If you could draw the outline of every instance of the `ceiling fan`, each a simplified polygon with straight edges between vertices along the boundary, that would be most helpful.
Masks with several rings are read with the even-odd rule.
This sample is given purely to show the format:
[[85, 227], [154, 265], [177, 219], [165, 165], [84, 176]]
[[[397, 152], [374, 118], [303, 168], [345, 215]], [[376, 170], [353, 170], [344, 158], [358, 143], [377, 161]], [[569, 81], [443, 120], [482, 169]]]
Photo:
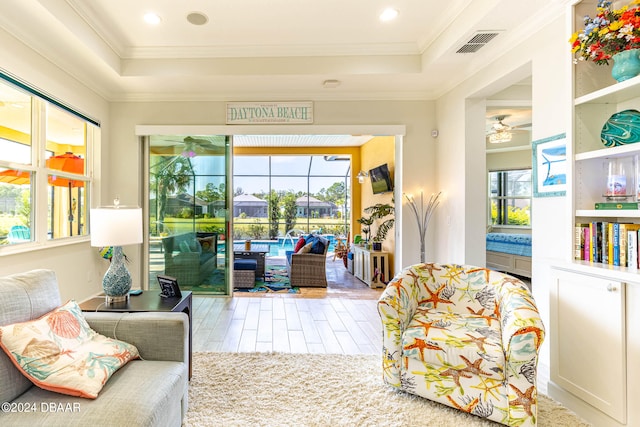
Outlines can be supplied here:
[[513, 133], [524, 132], [524, 128], [529, 128], [532, 123], [528, 123], [514, 126], [504, 123], [504, 120], [511, 116], [507, 114], [503, 115], [498, 115], [490, 118], [496, 122], [492, 124], [487, 134], [487, 138], [490, 143], [501, 143], [511, 141]]
[[191, 158], [204, 154], [209, 155], [222, 155], [225, 151], [225, 136], [200, 136], [196, 137], [188, 136], [181, 140], [174, 136], [165, 136], [155, 137], [151, 136], [151, 151], [156, 154], [176, 155], [180, 155], [184, 157]]

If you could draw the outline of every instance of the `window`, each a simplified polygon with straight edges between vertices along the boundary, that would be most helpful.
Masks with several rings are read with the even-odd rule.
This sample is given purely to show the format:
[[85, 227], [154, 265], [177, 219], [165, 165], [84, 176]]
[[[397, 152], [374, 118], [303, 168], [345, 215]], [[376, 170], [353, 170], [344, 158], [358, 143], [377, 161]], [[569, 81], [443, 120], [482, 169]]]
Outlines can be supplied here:
[[490, 214], [489, 216], [491, 225], [502, 225], [530, 227], [531, 223], [530, 219], [531, 201], [531, 169], [525, 169], [521, 170], [515, 170], [497, 171], [489, 172], [489, 198]]
[[39, 242], [74, 236], [86, 236], [88, 232], [87, 223], [91, 177], [87, 155], [92, 142], [98, 138], [100, 132], [98, 123], [79, 114], [59, 102], [8, 76], [0, 74], [0, 246]]
[[350, 190], [350, 158], [346, 157], [310, 155], [234, 156], [234, 239], [274, 239], [280, 236], [286, 236], [291, 231], [301, 231], [308, 232], [318, 230], [328, 234], [347, 235], [349, 228]]

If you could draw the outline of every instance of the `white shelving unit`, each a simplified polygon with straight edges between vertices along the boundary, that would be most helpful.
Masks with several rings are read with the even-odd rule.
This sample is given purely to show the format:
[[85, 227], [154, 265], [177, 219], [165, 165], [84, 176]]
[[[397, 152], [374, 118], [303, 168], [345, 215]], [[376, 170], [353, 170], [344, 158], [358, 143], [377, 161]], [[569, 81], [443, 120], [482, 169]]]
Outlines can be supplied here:
[[[595, 210], [595, 202], [605, 202], [606, 176], [604, 165], [607, 160], [640, 155], [640, 143], [610, 148], [606, 148], [599, 139], [602, 127], [612, 114], [627, 109], [640, 109], [640, 76], [617, 84], [610, 75], [610, 68], [580, 60], [572, 69], [572, 90], [567, 138], [567, 153], [569, 161], [567, 195], [572, 227], [567, 233], [565, 242], [567, 262], [552, 268], [553, 283], [550, 288], [551, 381], [548, 388], [550, 396], [563, 403], [591, 423], [600, 426], [640, 426], [640, 407], [633, 404], [640, 390], [640, 332], [640, 272], [636, 269], [574, 259], [575, 224], [597, 221], [629, 223], [640, 223], [640, 212], [636, 210]], [[572, 30], [583, 27], [583, 15], [595, 16], [598, 0], [593, 0], [573, 1], [570, 7]]]
[[[611, 77], [609, 67], [596, 66], [592, 63], [580, 61], [573, 69], [574, 96], [568, 144], [573, 145], [566, 151], [573, 154], [573, 168], [569, 180], [568, 193], [571, 203], [572, 224], [600, 221], [640, 223], [640, 212], [636, 210], [594, 210], [595, 202], [603, 202], [606, 183], [605, 162], [609, 159], [629, 158], [640, 154], [640, 143], [607, 148], [600, 142], [600, 133], [604, 124], [612, 114], [629, 108], [640, 109], [640, 76], [618, 83]], [[578, 24], [582, 26], [582, 15], [594, 15], [597, 1], [590, 1], [575, 2], [574, 15]], [[637, 269], [627, 269], [621, 266], [620, 272], [629, 274], [620, 278], [624, 280], [640, 282], [640, 274]], [[598, 273], [598, 267], [608, 272], [610, 266], [590, 263], [594, 273]], [[573, 239], [575, 235], [571, 232], [570, 256], [573, 257]], [[583, 267], [585, 262], [574, 261]]]

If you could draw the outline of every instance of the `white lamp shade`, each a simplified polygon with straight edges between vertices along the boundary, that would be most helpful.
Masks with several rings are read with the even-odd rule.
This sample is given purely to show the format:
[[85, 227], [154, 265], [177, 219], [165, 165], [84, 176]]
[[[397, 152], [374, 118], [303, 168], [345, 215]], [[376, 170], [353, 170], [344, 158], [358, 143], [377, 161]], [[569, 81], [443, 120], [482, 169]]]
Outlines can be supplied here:
[[138, 244], [143, 242], [142, 224], [142, 208], [116, 207], [105, 207], [90, 210], [91, 238], [91, 246], [97, 247], [112, 246], [122, 246], [134, 244]]

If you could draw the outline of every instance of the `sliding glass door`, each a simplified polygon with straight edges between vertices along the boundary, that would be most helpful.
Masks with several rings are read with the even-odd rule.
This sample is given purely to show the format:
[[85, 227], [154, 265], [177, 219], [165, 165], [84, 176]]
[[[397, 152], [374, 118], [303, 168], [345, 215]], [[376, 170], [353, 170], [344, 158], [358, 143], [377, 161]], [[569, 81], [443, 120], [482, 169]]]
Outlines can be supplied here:
[[152, 135], [145, 139], [148, 145], [148, 215], [149, 235], [148, 254], [149, 288], [158, 288], [157, 275], [164, 275], [176, 278], [181, 288], [201, 294], [230, 295], [229, 276], [228, 272], [230, 251], [227, 245], [229, 233], [230, 179], [230, 136], [210, 135]]

